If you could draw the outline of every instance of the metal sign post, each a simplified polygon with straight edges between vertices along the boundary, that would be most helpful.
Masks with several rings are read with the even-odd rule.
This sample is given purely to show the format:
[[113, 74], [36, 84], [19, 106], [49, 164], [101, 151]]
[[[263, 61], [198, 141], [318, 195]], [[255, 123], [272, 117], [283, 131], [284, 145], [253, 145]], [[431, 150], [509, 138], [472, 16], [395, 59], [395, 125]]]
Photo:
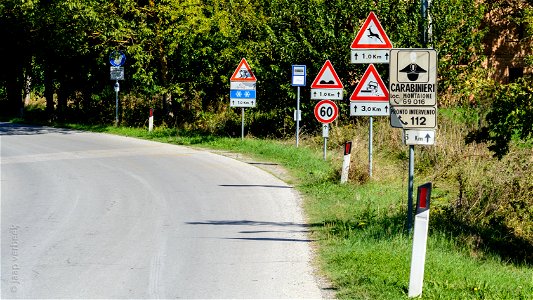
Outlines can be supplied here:
[[295, 114], [294, 118], [296, 122], [296, 147], [300, 146], [299, 145], [299, 123], [301, 119], [300, 104], [300, 87], [306, 85], [306, 65], [293, 65], [292, 68], [292, 83], [291, 81], [292, 86], [297, 86], [297, 105]]
[[110, 53], [109, 57], [109, 61], [111, 65], [110, 70], [110, 74], [111, 80], [115, 80], [114, 90], [116, 95], [115, 100], [116, 107], [115, 112], [115, 126], [118, 126], [119, 123], [118, 110], [119, 103], [118, 98], [118, 94], [120, 90], [119, 80], [124, 80], [124, 68], [123, 66], [126, 60], [126, 56], [123, 52], [119, 50], [115, 50]]
[[117, 79], [116, 82], [114, 86], [114, 88], [116, 96], [115, 103], [116, 101], [115, 118], [115, 126], [118, 126], [119, 121], [118, 114], [118, 104], [119, 106], [118, 99], [118, 95], [120, 88], [119, 82]]
[[244, 119], [245, 109], [243, 106], [241, 109], [241, 122], [242, 120], [241, 127], [241, 140], [245, 139], [244, 138]]
[[373, 168], [373, 116], [389, 116], [389, 93], [384, 83], [376, 69], [373, 63], [381, 63], [385, 64], [389, 63], [390, 57], [389, 52], [392, 47], [392, 44], [389, 39], [379, 21], [374, 13], [371, 11], [364, 24], [359, 31], [351, 46], [351, 63], [360, 64], [370, 63], [362, 78], [356, 87], [350, 98], [350, 116], [369, 116], [369, 133], [368, 160], [369, 164], [368, 171], [369, 177], [372, 178]]
[[298, 86], [297, 89], [297, 104], [295, 116], [296, 122], [296, 147], [300, 146], [299, 145], [299, 125], [301, 117], [300, 106], [300, 86]]
[[245, 107], [256, 107], [256, 84], [257, 80], [245, 58], [242, 58], [238, 66], [230, 78], [230, 107], [241, 107], [241, 117], [242, 121], [241, 128], [241, 140], [244, 140], [244, 121]]
[[410, 144], [409, 148], [409, 152], [408, 183], [408, 206], [407, 215], [408, 213], [407, 220], [407, 232], [410, 233], [412, 229], [413, 219], [413, 199], [414, 177], [414, 146]]
[[368, 158], [369, 156], [369, 175], [370, 179], [372, 177], [372, 173], [373, 167], [372, 168], [373, 162], [373, 138], [373, 118], [374, 117], [370, 116], [369, 121], [369, 145], [368, 149], [369, 153]]
[[333, 122], [337, 118], [338, 114], [338, 107], [333, 101], [325, 99], [318, 102], [315, 106], [314, 110], [314, 114], [317, 120], [323, 124], [322, 129], [322, 134], [324, 138], [323, 160], [326, 160], [327, 143], [327, 139], [329, 136], [329, 123]]
[[322, 131], [322, 135], [324, 139], [323, 152], [323, 160], [326, 161], [327, 157], [327, 140], [329, 136], [329, 123], [325, 123], [327, 124], [323, 124]]
[[434, 129], [437, 125], [437, 52], [433, 49], [392, 49], [390, 59], [390, 123], [392, 127], [404, 129], [404, 142], [409, 145], [408, 201], [406, 230], [411, 233], [413, 222], [413, 197], [414, 175], [414, 144], [421, 144], [431, 145], [435, 138]]

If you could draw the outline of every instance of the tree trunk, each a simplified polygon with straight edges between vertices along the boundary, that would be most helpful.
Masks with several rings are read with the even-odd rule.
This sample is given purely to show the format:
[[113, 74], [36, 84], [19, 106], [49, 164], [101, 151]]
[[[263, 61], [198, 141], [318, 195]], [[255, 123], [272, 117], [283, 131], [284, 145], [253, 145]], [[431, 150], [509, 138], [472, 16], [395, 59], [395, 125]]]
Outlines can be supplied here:
[[32, 79], [27, 70], [27, 73], [25, 77], [24, 90], [24, 95], [23, 99], [24, 99], [23, 103], [24, 107], [29, 105], [30, 104], [31, 96], [31, 83]]
[[15, 63], [10, 66], [11, 73], [8, 71], [11, 75], [7, 77], [6, 82], [6, 91], [8, 99], [9, 104], [8, 105], [9, 114], [18, 116], [22, 116], [23, 100], [22, 96], [23, 86], [22, 82], [23, 74], [23, 69], [21, 65]]
[[[163, 49], [161, 47], [160, 52], [160, 58], [161, 74], [161, 78], [162, 84], [164, 88], [168, 88], [168, 61]], [[172, 109], [172, 96], [170, 92], [166, 91], [167, 92], [164, 92], [162, 100], [163, 100], [163, 109], [165, 116], [171, 117], [173, 116]]]
[[68, 92], [67, 94], [66, 88], [64, 88], [60, 86], [60, 87], [57, 93], [57, 98], [58, 102], [57, 111], [58, 119], [61, 121], [65, 121], [66, 117], [67, 102], [67, 98]]
[[45, 63], [46, 68], [45, 66], [44, 81], [45, 89], [44, 94], [46, 101], [46, 113], [49, 120], [52, 120], [54, 116], [54, 98], [53, 100], [54, 92], [52, 73], [52, 70]]

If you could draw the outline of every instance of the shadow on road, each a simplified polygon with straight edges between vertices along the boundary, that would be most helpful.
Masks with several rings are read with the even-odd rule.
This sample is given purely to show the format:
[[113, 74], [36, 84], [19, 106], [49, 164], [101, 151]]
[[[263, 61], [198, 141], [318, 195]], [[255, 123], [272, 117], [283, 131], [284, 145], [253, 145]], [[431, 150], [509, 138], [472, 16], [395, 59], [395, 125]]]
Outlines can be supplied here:
[[230, 184], [223, 184], [218, 186], [225, 187], [244, 187], [242, 188], [251, 187], [257, 187], [276, 188], [286, 188], [291, 189], [294, 188], [290, 186], [276, 185], [250, 185], [252, 184], [244, 185], [240, 185], [234, 184], [236, 185]]
[[[232, 226], [278, 226], [288, 230], [257, 230], [251, 231], [247, 230], [239, 231], [238, 234], [244, 234], [248, 235], [252, 234], [306, 234], [310, 232], [307, 228], [311, 227], [307, 224], [290, 222], [274, 222], [262, 221], [240, 220], [207, 220], [209, 221], [191, 222], [186, 222], [187, 225], [199, 225]], [[264, 237], [256, 237], [244, 236], [240, 237], [222, 238], [228, 240], [261, 241], [294, 242], [313, 242], [314, 240], [305, 238], [306, 236], [304, 235], [303, 238], [285, 237], [274, 237], [270, 236]]]
[[42, 126], [37, 126], [17, 124], [10, 123], [4, 122], [0, 122], [0, 135], [34, 135], [55, 133], [64, 134], [70, 134], [78, 132], [78, 131], [71, 130], [59, 128], [46, 127]]
[[246, 237], [242, 238], [226, 238], [224, 239], [231, 240], [239, 240], [258, 241], [273, 241], [292, 242], [305, 242], [310, 243], [308, 242], [313, 242], [314, 240], [308, 239], [304, 239], [284, 238], [262, 238], [258, 237], [254, 238], [249, 238]]
[[276, 222], [262, 221], [240, 220], [206, 220], [208, 221], [192, 222], [186, 222], [186, 224], [191, 225], [235, 225], [258, 226], [281, 226], [286, 227], [288, 226], [306, 228], [310, 226], [308, 224], [289, 222]]

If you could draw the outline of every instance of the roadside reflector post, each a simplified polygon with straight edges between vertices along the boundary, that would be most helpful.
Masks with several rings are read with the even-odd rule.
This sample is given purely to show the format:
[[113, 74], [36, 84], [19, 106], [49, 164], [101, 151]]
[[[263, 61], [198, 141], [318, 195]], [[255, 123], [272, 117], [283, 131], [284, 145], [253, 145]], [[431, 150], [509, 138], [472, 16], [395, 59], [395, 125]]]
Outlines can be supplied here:
[[344, 153], [342, 170], [341, 177], [341, 183], [345, 183], [348, 181], [350, 164], [351, 160], [351, 155], [352, 141], [349, 141], [345, 143], [344, 148]]
[[149, 132], [152, 132], [153, 130], [153, 108], [150, 108], [149, 119], [149, 124], [148, 128]]
[[418, 187], [416, 211], [414, 229], [413, 243], [410, 275], [408, 297], [417, 297], [422, 294], [425, 260], [426, 254], [429, 219], [430, 200], [432, 187], [432, 183], [427, 183]]

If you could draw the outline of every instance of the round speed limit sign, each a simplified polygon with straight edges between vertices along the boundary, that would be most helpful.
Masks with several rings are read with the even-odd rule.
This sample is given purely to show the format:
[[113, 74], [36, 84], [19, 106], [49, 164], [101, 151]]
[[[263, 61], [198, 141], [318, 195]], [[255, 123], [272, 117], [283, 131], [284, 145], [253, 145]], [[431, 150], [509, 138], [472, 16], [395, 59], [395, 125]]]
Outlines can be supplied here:
[[314, 109], [314, 114], [316, 118], [319, 122], [327, 124], [332, 122], [337, 118], [338, 114], [338, 107], [333, 101], [329, 100], [321, 100], [321, 101], [317, 103]]

